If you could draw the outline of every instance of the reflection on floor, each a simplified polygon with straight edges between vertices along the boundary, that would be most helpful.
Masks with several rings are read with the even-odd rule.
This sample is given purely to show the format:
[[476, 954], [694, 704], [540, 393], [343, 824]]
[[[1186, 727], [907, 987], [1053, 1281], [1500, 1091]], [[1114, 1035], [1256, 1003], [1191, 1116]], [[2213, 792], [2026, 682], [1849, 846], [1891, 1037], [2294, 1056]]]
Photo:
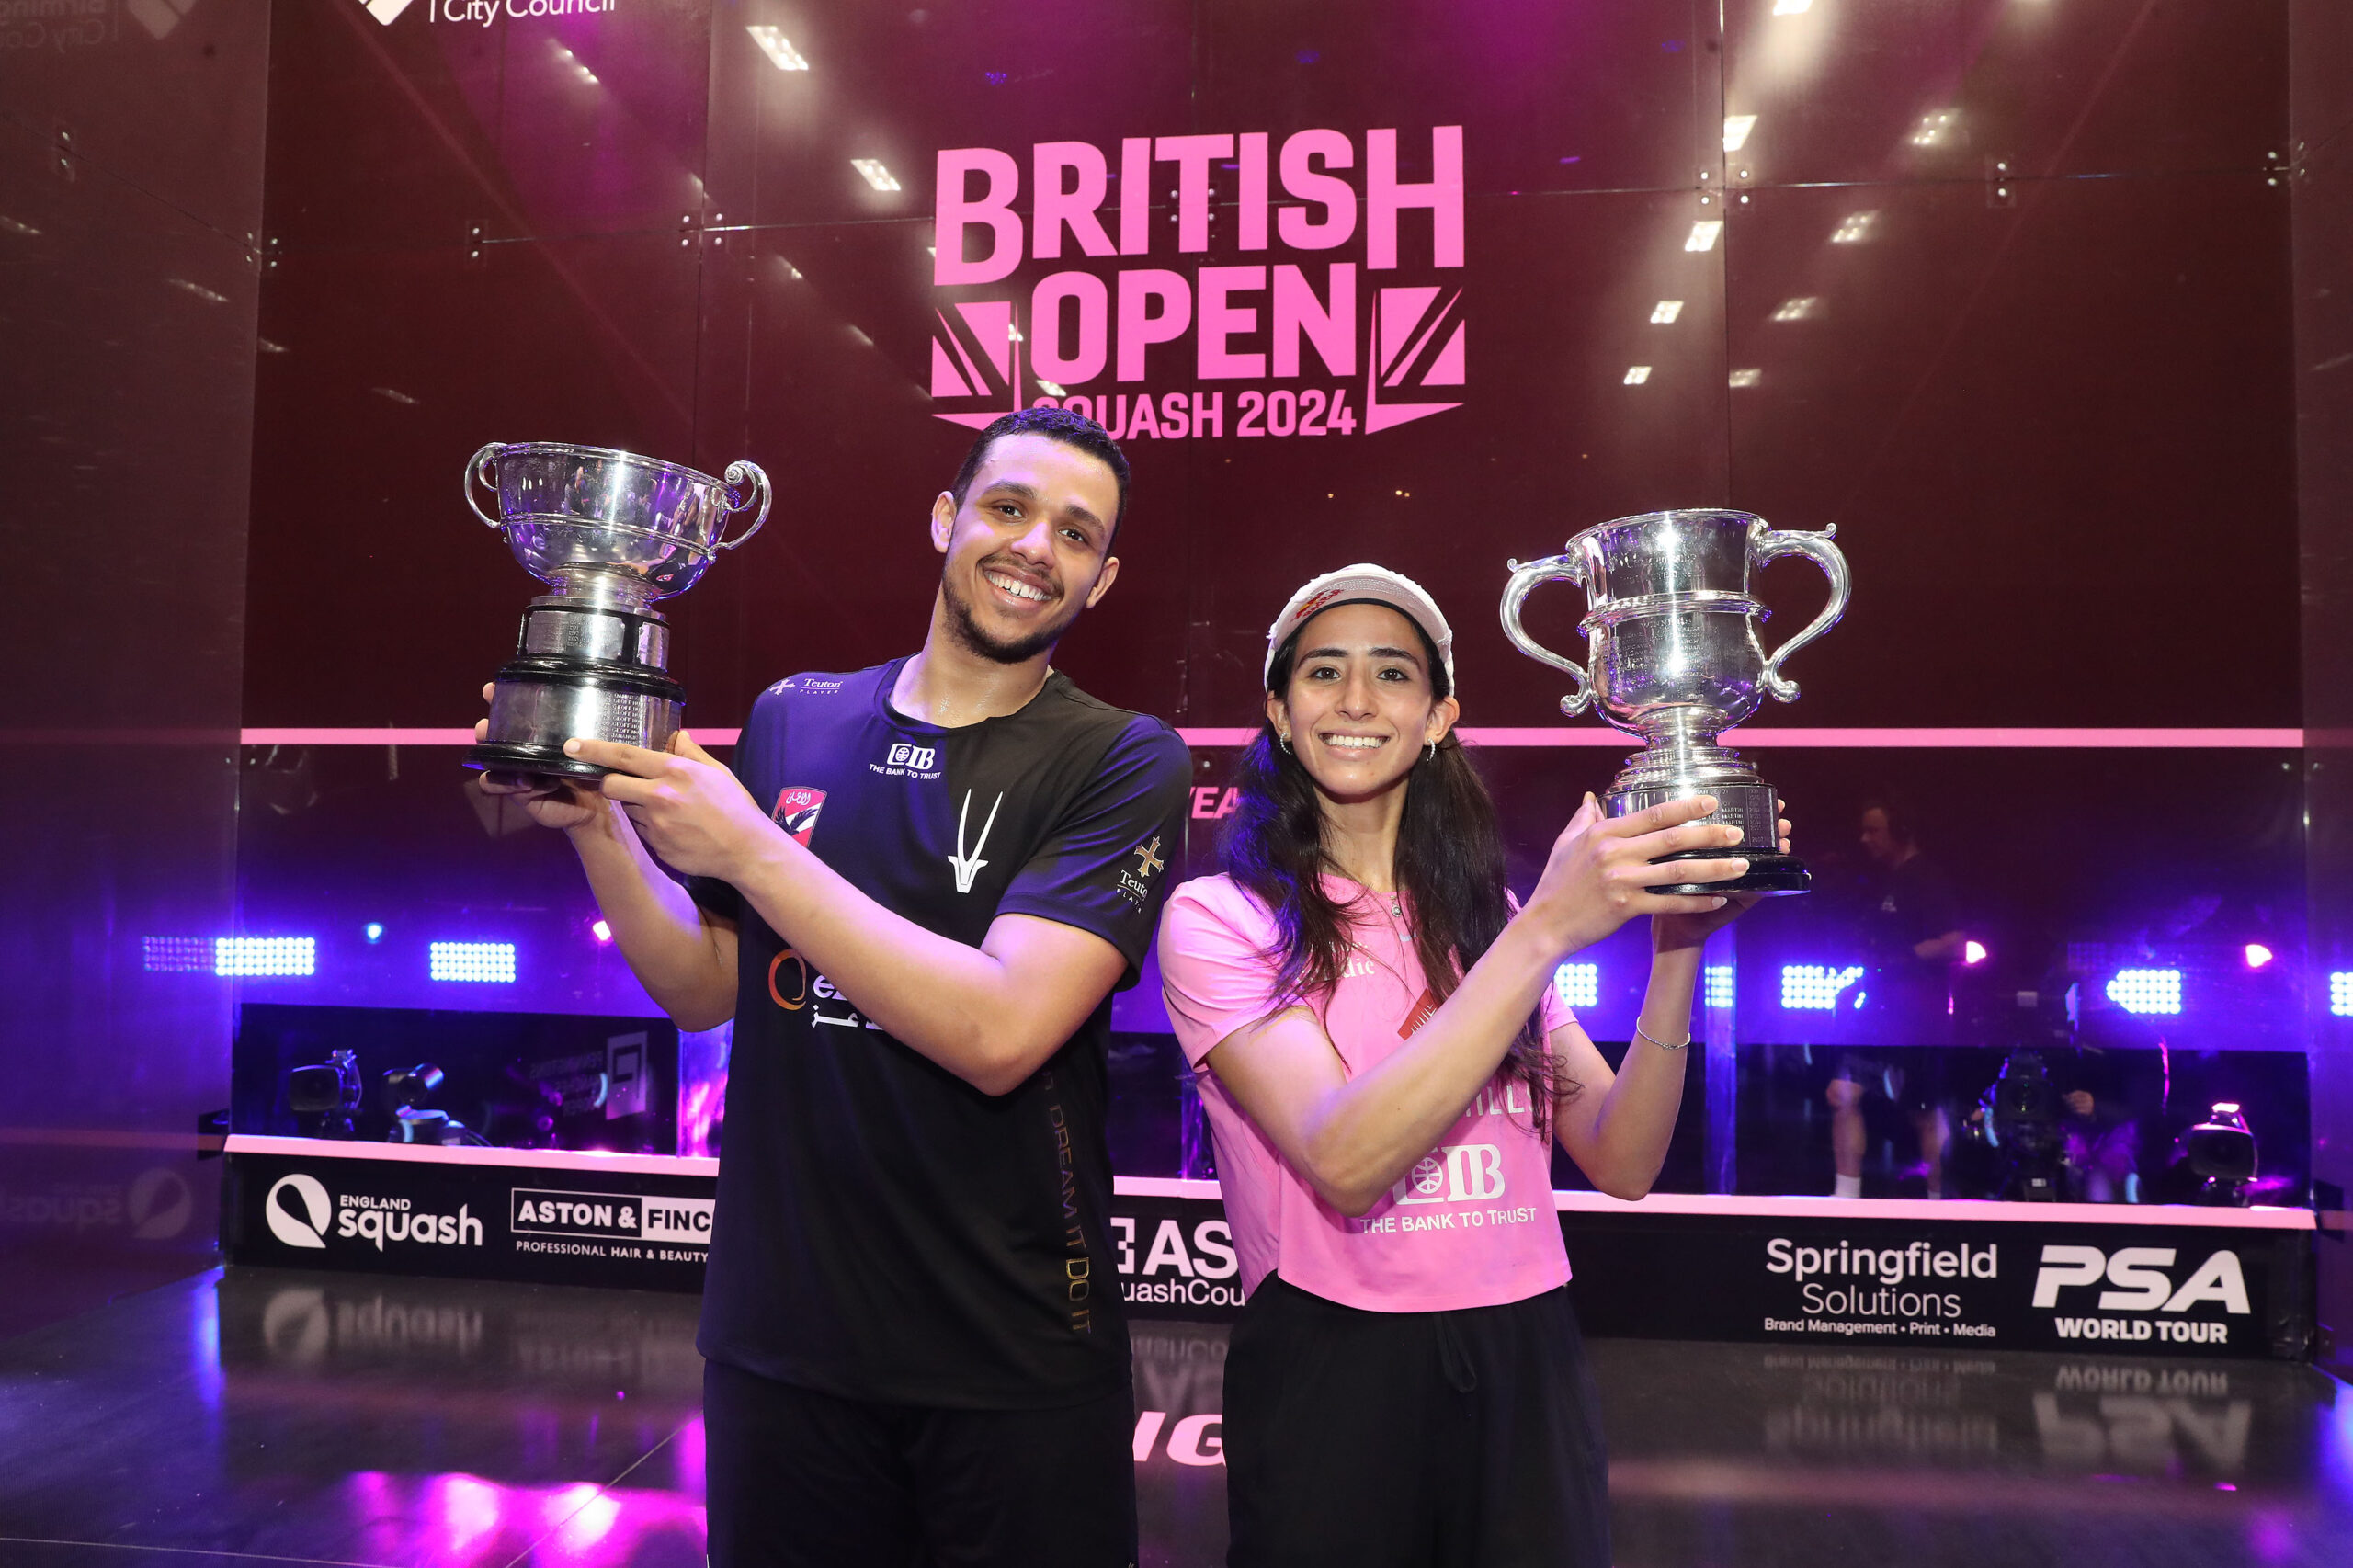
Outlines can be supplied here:
[[[700, 1564], [702, 1451], [692, 1300], [663, 1295], [243, 1269], [201, 1276], [0, 1346], [0, 1562], [14, 1568], [287, 1561], [427, 1568], [671, 1568]], [[1622, 1341], [1594, 1346], [1614, 1452], [1612, 1488], [1620, 1568], [1845, 1563], [1879, 1565], [2341, 1564], [2353, 1561], [2353, 1394], [2303, 1368], [2002, 1355], [1929, 1356]], [[1223, 1558], [1223, 1475], [1217, 1454], [1224, 1330], [1145, 1324], [1135, 1329], [1144, 1563], [1209, 1567]]]

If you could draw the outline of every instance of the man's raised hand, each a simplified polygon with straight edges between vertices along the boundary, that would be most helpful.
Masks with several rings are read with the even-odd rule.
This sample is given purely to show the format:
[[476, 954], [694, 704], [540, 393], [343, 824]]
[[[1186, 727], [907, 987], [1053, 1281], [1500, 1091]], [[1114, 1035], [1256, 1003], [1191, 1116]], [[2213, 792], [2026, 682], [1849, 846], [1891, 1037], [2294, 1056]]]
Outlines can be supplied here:
[[767, 843], [782, 838], [779, 831], [729, 769], [681, 732], [673, 736], [668, 751], [658, 752], [617, 742], [582, 738], [566, 742], [566, 756], [612, 769], [593, 786], [628, 814], [647, 847], [673, 869], [689, 875], [732, 879]]
[[[486, 772], [477, 775], [477, 786], [486, 795], [520, 798], [526, 814], [540, 825], [567, 831], [591, 824], [608, 809], [596, 796], [592, 787], [579, 787], [542, 776]], [[488, 722], [486, 718], [476, 722], [474, 733], [477, 743], [486, 740]], [[487, 682], [482, 690], [486, 702], [493, 699], [494, 685]]]

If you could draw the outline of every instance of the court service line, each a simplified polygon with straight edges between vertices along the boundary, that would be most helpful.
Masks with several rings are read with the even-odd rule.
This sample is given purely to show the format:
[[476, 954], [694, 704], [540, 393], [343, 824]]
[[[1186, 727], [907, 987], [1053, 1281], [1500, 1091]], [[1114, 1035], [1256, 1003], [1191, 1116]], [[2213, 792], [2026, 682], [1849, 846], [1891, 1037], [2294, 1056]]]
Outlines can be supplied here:
[[[1760, 748], [1853, 749], [2302, 749], [2307, 742], [2301, 728], [2152, 727], [1828, 727], [1762, 726], [1730, 730], [1722, 737], [1726, 744]], [[241, 732], [242, 744], [251, 746], [466, 746], [474, 739], [467, 728], [382, 727], [248, 727]], [[1458, 732], [1468, 744], [1499, 748], [1596, 747], [1620, 751], [1634, 749], [1639, 740], [1604, 725], [1586, 727], [1463, 727]], [[1241, 746], [1257, 733], [1254, 727], [1180, 727], [1177, 733], [1189, 745], [1207, 748]], [[740, 729], [695, 727], [688, 732], [703, 746], [736, 744]], [[68, 743], [67, 732], [51, 738]]]

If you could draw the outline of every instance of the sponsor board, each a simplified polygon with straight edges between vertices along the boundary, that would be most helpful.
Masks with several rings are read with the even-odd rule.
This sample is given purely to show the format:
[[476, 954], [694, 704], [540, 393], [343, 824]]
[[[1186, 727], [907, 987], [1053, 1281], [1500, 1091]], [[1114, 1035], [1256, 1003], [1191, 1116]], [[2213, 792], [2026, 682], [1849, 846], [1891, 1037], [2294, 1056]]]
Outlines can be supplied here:
[[2302, 1358], [2312, 1326], [2309, 1232], [2221, 1226], [2041, 1221], [2024, 1212], [2018, 1221], [1843, 1219], [1783, 1216], [1612, 1216], [1578, 1211], [1563, 1214], [1584, 1324], [1595, 1335], [1866, 1346], [1919, 1350], [2021, 1349], [2249, 1358]]
[[[502, 20], [528, 21], [609, 15], [617, 9], [619, 0], [425, 0], [420, 13], [434, 25], [454, 24], [486, 28]], [[362, 9], [379, 24], [389, 28], [415, 6], [415, 0], [356, 0]]]
[[1109, 1222], [1115, 1273], [1128, 1315], [1132, 1319], [1223, 1321], [1237, 1314], [1244, 1299], [1238, 1261], [1222, 1204], [1214, 1200], [1121, 1197], [1114, 1198]]
[[[1597, 1335], [1838, 1346], [1882, 1354], [1963, 1356], [1997, 1349], [2148, 1358], [2304, 1359], [2313, 1333], [2311, 1231], [2212, 1223], [2151, 1224], [2018, 1217], [1830, 1217], [1760, 1199], [1757, 1212], [1703, 1214], [1573, 1208], [1559, 1214], [1574, 1273], [1572, 1291], [1586, 1332]], [[698, 1291], [715, 1210], [713, 1176], [232, 1152], [222, 1214], [229, 1257], [242, 1263]], [[1222, 1204], [1214, 1196], [1115, 1195], [1108, 1217], [1112, 1275], [1131, 1320], [1231, 1321], [1245, 1301], [1237, 1247]], [[1399, 1219], [1480, 1208], [1488, 1181], [1478, 1145], [1441, 1153], [1391, 1210]]]
[[[1823, 1219], [1775, 1211], [1766, 1199], [1756, 1214], [1713, 1216], [1575, 1209], [1559, 1214], [1574, 1275], [1572, 1291], [1586, 1331], [1596, 1335], [1846, 1346], [1907, 1355], [2021, 1349], [2134, 1356], [2302, 1359], [2312, 1333], [2310, 1232], [2230, 1226], [2054, 1223], [2022, 1211], [2018, 1220]], [[1131, 1317], [1221, 1320], [1233, 1317], [1243, 1299], [1230, 1230], [1215, 1199], [1119, 1197], [1112, 1210], [1118, 1271]], [[1476, 1145], [1426, 1161], [1390, 1211], [1401, 1231], [1432, 1204], [1476, 1206], [1484, 1186]]]
[[537, 1170], [483, 1165], [243, 1153], [231, 1156], [223, 1210], [224, 1244], [231, 1262], [387, 1273], [611, 1285], [642, 1289], [699, 1290], [714, 1210], [714, 1179], [705, 1176]]

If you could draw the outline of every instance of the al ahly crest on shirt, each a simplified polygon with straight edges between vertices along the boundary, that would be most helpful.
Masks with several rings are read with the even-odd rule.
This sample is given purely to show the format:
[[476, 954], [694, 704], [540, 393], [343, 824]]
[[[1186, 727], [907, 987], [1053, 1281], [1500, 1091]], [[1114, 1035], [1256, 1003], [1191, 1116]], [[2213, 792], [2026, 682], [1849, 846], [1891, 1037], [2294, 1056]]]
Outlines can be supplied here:
[[789, 787], [779, 791], [772, 813], [773, 819], [797, 842], [805, 847], [809, 846], [826, 796], [825, 790], [801, 787]]

